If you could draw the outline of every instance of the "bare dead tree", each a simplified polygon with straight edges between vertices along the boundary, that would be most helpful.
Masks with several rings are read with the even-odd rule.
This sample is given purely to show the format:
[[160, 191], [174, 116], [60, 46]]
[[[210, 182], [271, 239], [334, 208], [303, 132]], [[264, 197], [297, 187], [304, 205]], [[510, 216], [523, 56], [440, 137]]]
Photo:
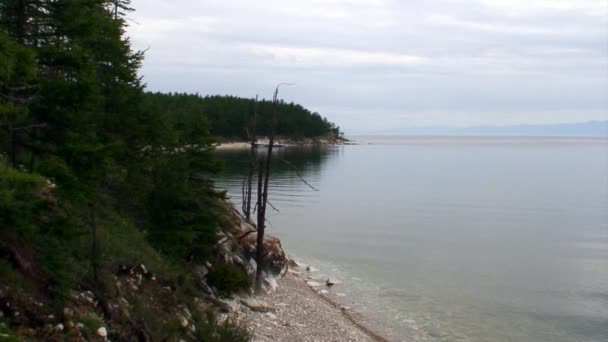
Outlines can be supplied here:
[[247, 221], [251, 221], [251, 207], [252, 187], [253, 175], [255, 171], [257, 164], [255, 146], [257, 138], [256, 136], [257, 114], [258, 99], [258, 95], [256, 95], [254, 106], [254, 110], [253, 119], [250, 127], [252, 132], [248, 132], [250, 140], [250, 160], [249, 171], [246, 177], [245, 184], [243, 184], [243, 210], [245, 217]]
[[268, 189], [270, 174], [270, 168], [272, 160], [272, 153], [274, 142], [274, 136], [277, 118], [276, 111], [279, 88], [283, 85], [292, 85], [288, 83], [281, 83], [276, 86], [273, 97], [272, 115], [270, 128], [268, 149], [264, 167], [262, 167], [262, 162], [259, 163], [258, 178], [258, 197], [257, 224], [256, 259], [257, 269], [256, 268], [255, 290], [256, 294], [260, 294], [262, 291], [262, 280], [264, 247], [263, 242], [265, 230], [266, 218], [266, 206], [268, 202]]

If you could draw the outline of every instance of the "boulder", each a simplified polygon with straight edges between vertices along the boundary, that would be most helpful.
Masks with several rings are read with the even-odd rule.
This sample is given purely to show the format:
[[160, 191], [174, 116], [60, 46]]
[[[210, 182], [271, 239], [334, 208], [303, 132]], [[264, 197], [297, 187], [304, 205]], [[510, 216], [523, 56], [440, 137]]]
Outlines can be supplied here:
[[[266, 235], [264, 237], [263, 269], [268, 275], [279, 275], [285, 272], [288, 266], [287, 258], [281, 244], [281, 242], [278, 238]], [[239, 244], [243, 251], [244, 255], [247, 259], [256, 259], [257, 232], [252, 232], [240, 240]]]
[[268, 312], [272, 311], [272, 308], [262, 301], [252, 297], [244, 297], [246, 298], [241, 298], [241, 303], [252, 311], [261, 312]]

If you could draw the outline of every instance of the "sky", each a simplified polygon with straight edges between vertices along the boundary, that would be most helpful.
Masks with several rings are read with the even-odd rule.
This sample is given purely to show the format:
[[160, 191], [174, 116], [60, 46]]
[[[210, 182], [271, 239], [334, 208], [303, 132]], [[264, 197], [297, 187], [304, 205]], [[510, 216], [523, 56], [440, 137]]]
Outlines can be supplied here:
[[296, 85], [281, 88], [279, 97], [288, 102], [296, 102], [338, 124], [347, 134], [370, 133], [411, 127], [534, 124], [608, 120], [608, 0], [305, 0], [133, 0], [128, 32], [135, 49], [146, 50], [146, 56], [141, 73], [149, 91], [173, 91], [215, 95], [271, 98], [276, 84], [290, 81]]

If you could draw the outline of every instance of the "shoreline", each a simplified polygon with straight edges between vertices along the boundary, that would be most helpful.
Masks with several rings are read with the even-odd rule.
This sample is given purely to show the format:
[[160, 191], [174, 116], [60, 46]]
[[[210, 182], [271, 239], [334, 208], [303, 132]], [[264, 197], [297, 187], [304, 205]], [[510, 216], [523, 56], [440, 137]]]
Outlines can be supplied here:
[[293, 275], [296, 277], [306, 285], [314, 295], [315, 295], [341, 311], [341, 314], [355, 326], [361, 330], [370, 337], [377, 342], [389, 342], [389, 340], [383, 337], [376, 332], [369, 328], [364, 324], [358, 321], [353, 314], [356, 313], [349, 309], [344, 309], [344, 306], [334, 300], [328, 296], [322, 294], [316, 291], [312, 286], [308, 286], [303, 278]]
[[237, 312], [237, 319], [249, 326], [254, 336], [253, 342], [286, 341], [350, 341], [373, 342], [389, 342], [389, 340], [383, 337], [357, 320], [354, 316], [356, 313], [320, 293], [307, 283], [298, 272], [291, 270], [277, 280], [279, 287], [274, 291], [254, 298], [268, 310], [259, 311], [243, 308]]
[[[332, 141], [324, 139], [319, 140], [301, 141], [280, 140], [282, 141], [277, 141], [277, 143], [285, 144], [279, 148], [282, 148], [288, 147], [329, 146], [357, 145], [356, 143], [350, 140], [340, 140]], [[248, 149], [252, 146], [249, 141], [229, 141], [225, 142], [218, 143], [214, 145], [215, 150], [229, 150]]]
[[[331, 289], [336, 289], [342, 282], [322, 274], [314, 267], [296, 262], [285, 251], [279, 239], [271, 235], [266, 235], [264, 243], [267, 249], [267, 265], [275, 265], [264, 270], [264, 294], [252, 297], [251, 289], [245, 293], [237, 294], [228, 300], [216, 297], [212, 303], [219, 309], [221, 320], [229, 319], [248, 327], [254, 342], [287, 341], [335, 341], [388, 342], [388, 339], [382, 336], [382, 325], [378, 325], [376, 330], [365, 324], [364, 314], [342, 305], [338, 300], [330, 297]], [[228, 224], [224, 227], [223, 234], [226, 241], [236, 241], [237, 237], [248, 236], [244, 239], [239, 239], [238, 247], [221, 244], [222, 248], [218, 252], [221, 257], [243, 267], [251, 277], [255, 272], [255, 268], [250, 267], [251, 252], [255, 243], [254, 226], [241, 215], [232, 202], [226, 200], [227, 220]]]

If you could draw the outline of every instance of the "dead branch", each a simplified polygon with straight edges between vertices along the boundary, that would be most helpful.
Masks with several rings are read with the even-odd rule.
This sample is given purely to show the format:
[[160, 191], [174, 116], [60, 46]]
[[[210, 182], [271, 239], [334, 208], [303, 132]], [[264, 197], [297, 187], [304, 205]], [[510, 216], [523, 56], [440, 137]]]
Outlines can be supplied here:
[[320, 190], [316, 188], [306, 181], [300, 174], [298, 169], [294, 165], [283, 159], [280, 159], [280, 161], [284, 163], [288, 166], [294, 171], [296, 175], [302, 182], [313, 190], [315, 191], [319, 191]]
[[278, 213], [280, 213], [280, 211], [269, 201], [267, 201], [267, 204], [271, 206], [270, 207]]

